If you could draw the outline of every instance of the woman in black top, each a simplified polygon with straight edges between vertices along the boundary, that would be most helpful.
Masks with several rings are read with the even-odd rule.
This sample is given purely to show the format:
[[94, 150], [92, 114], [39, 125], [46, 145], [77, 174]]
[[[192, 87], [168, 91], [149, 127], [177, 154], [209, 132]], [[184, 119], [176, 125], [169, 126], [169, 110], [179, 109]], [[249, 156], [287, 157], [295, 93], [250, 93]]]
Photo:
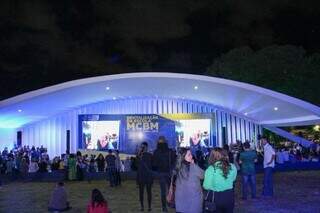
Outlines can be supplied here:
[[152, 162], [152, 154], [148, 152], [148, 146], [147, 142], [143, 142], [140, 147], [140, 150], [137, 157], [138, 163], [137, 182], [139, 186], [139, 196], [141, 207], [141, 211], [144, 211], [144, 202], [143, 204], [144, 198], [144, 191], [145, 185], [147, 190], [148, 206], [148, 211], [151, 211], [151, 203], [152, 195], [151, 190], [153, 181]]
[[96, 160], [99, 173], [100, 172], [104, 172], [105, 166], [105, 159], [102, 154], [99, 154]]

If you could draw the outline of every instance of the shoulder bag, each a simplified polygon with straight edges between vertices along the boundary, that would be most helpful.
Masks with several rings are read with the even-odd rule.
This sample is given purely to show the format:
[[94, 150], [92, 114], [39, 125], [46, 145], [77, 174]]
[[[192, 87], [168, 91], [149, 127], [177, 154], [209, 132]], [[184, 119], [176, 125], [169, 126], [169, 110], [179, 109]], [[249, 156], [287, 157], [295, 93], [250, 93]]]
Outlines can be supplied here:
[[[210, 190], [208, 190], [206, 196], [205, 200], [204, 201], [204, 208], [205, 212], [214, 212], [216, 210], [216, 206], [214, 200], [214, 191]], [[210, 194], [212, 194], [211, 199], [210, 198]]]

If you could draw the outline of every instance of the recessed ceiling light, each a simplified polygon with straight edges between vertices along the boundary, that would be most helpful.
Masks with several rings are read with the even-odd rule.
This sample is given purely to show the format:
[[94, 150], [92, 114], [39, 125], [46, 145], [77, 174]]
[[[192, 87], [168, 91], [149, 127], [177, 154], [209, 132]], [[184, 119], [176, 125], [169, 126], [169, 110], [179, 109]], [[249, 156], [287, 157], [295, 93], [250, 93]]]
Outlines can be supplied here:
[[246, 116], [249, 114], [246, 112], [243, 114]]
[[21, 108], [20, 110], [19, 108], [18, 112], [22, 112]]
[[198, 90], [198, 86], [194, 86], [194, 90]]
[[113, 100], [116, 100], [116, 97], [113, 97]]
[[106, 87], [106, 90], [110, 90], [110, 87]]
[[278, 109], [278, 107], [274, 107], [274, 110], [277, 111]]

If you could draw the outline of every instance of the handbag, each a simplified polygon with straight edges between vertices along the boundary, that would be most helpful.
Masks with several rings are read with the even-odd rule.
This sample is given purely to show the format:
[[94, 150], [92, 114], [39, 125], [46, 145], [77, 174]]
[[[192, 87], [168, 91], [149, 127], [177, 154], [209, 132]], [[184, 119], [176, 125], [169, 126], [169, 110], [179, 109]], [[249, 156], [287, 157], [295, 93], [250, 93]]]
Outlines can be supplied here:
[[170, 185], [167, 196], [166, 197], [167, 202], [169, 207], [174, 208], [175, 206], [175, 188], [176, 190], [174, 176], [172, 176], [171, 180]]
[[[214, 212], [216, 210], [216, 206], [214, 200], [214, 191], [210, 190], [208, 192], [207, 190], [207, 194], [206, 197], [204, 201], [204, 208], [205, 212]], [[212, 193], [212, 195], [211, 200], [209, 197], [210, 193]]]

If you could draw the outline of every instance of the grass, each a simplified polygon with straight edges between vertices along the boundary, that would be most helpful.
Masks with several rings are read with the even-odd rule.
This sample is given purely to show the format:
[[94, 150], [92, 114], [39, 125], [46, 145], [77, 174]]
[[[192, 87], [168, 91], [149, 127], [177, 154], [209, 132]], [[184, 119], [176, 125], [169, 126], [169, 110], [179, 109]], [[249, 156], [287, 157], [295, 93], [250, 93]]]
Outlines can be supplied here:
[[[236, 203], [235, 212], [280, 212], [289, 213], [293, 212], [320, 213], [320, 171], [305, 171], [303, 172], [296, 172], [278, 173], [274, 174], [274, 183], [275, 197], [271, 199], [263, 199], [243, 201], [240, 200], [240, 180], [237, 181], [236, 188]], [[66, 186], [68, 193], [68, 197], [72, 207], [71, 212], [80, 213], [86, 211], [86, 206], [90, 197], [90, 193], [93, 188], [97, 188], [101, 190], [108, 202], [112, 212], [119, 213], [139, 212], [138, 190], [133, 180], [124, 181], [120, 188], [110, 188], [105, 181], [94, 181], [90, 184], [86, 182], [67, 182]], [[7, 213], [32, 213], [40, 213], [47, 212], [47, 206], [50, 195], [55, 184], [43, 182], [31, 182], [25, 183], [19, 182], [15, 182], [3, 186], [0, 190], [0, 212]], [[156, 181], [153, 187], [153, 212], [161, 212], [160, 205], [160, 197], [159, 186]], [[260, 173], [257, 177], [257, 184], [258, 194], [261, 194], [262, 186], [262, 180], [263, 176]], [[169, 212], [175, 212], [171, 208]]]

